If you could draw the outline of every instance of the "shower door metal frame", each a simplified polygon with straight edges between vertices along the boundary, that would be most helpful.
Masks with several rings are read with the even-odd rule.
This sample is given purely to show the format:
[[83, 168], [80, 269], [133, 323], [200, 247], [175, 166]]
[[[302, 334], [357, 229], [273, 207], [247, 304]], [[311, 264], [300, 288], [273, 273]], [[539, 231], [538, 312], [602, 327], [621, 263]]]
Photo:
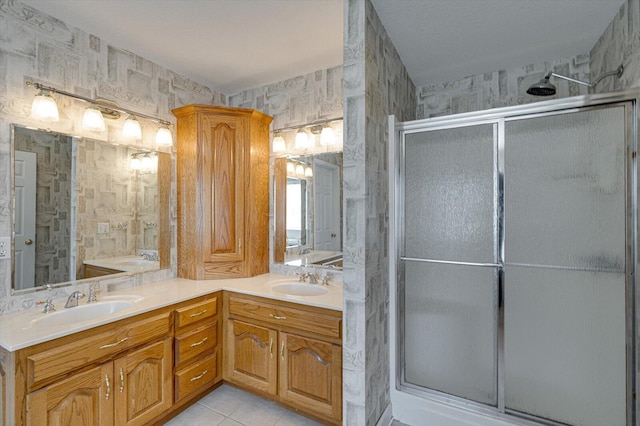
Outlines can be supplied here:
[[[395, 312], [404, 313], [404, 264], [412, 261], [453, 264], [497, 268], [497, 360], [496, 377], [497, 405], [492, 406], [459, 397], [442, 392], [405, 383], [404, 352], [404, 315], [396, 315], [396, 333], [398, 340], [396, 347], [396, 377], [392, 379], [397, 390], [523, 425], [563, 425], [553, 421], [506, 409], [504, 390], [504, 254], [504, 220], [505, 122], [549, 115], [557, 115], [600, 108], [618, 104], [625, 107], [625, 186], [626, 194], [625, 203], [626, 261], [625, 268], [626, 378], [626, 408], [627, 426], [636, 425], [639, 402], [634, 397], [639, 386], [635, 365], [639, 349], [636, 334], [637, 315], [636, 304], [637, 285], [635, 277], [636, 273], [638, 234], [638, 170], [636, 156], [637, 151], [638, 105], [640, 93], [637, 89], [609, 94], [590, 95], [546, 101], [530, 104], [407, 122], [396, 122], [390, 117], [390, 145], [391, 201], [393, 234], [397, 237], [390, 244], [392, 252], [390, 259], [393, 264], [390, 270], [396, 272], [390, 287], [396, 301]], [[474, 263], [403, 257], [404, 237], [404, 170], [405, 136], [409, 134], [487, 124], [494, 125], [494, 159], [497, 172], [494, 177], [497, 220], [496, 236], [498, 247], [497, 263]]]

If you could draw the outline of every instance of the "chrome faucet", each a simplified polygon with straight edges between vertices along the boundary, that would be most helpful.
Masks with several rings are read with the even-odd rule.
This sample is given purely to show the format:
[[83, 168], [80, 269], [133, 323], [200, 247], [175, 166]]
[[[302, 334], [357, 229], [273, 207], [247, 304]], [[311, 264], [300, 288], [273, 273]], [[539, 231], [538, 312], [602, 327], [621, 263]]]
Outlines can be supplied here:
[[69, 308], [78, 306], [78, 300], [85, 297], [85, 293], [78, 291], [74, 291], [68, 298], [66, 304], [65, 303], [65, 308]]
[[315, 273], [307, 272], [305, 273], [299, 274], [300, 276], [300, 282], [306, 282], [306, 279], [309, 278], [309, 283], [312, 284], [317, 284], [317, 276]]

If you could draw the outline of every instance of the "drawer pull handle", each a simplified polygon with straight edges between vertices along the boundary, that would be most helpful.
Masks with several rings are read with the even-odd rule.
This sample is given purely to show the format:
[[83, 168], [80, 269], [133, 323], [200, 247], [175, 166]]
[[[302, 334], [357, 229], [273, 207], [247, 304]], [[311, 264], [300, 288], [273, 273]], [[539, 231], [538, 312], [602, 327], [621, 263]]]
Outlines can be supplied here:
[[203, 339], [198, 342], [196, 342], [190, 345], [190, 347], [195, 347], [201, 345], [208, 340], [208, 337], [204, 337]]
[[287, 319], [286, 316], [280, 316], [273, 314], [269, 314], [270, 317], [277, 320], [285, 320]]
[[270, 357], [273, 358], [273, 338], [270, 338], [270, 342], [269, 347]]
[[196, 381], [200, 379], [205, 376], [208, 372], [208, 370], [204, 370], [202, 373], [190, 379], [191, 382]]
[[126, 337], [115, 343], [104, 345], [99, 348], [100, 349], [104, 349], [114, 347], [119, 345], [128, 340], [128, 337]]
[[120, 378], [120, 386], [119, 391], [122, 395], [124, 388], [124, 377], [123, 370], [121, 367], [119, 372]]
[[205, 309], [201, 311], [196, 313], [190, 314], [190, 316], [191, 318], [200, 316], [207, 312], [207, 309]]
[[105, 399], [108, 400], [109, 400], [111, 390], [110, 383], [108, 375], [105, 374], [106, 390]]
[[281, 360], [284, 361], [285, 361], [284, 350], [285, 346], [285, 342], [283, 341], [281, 345]]

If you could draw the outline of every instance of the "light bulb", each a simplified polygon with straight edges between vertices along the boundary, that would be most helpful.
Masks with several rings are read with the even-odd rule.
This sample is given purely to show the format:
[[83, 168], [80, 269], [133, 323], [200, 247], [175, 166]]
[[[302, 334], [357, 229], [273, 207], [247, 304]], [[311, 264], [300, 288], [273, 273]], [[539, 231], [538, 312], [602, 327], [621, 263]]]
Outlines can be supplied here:
[[59, 121], [59, 114], [56, 102], [50, 95], [49, 92], [45, 92], [42, 89], [35, 97], [32, 103], [31, 112], [31, 116], [32, 118], [48, 122], [55, 122]]
[[130, 161], [130, 168], [133, 170], [140, 170], [141, 168], [141, 162], [139, 158], [137, 156], [133, 155]]
[[298, 149], [307, 149], [309, 145], [309, 142], [307, 133], [302, 129], [300, 129], [297, 133], [295, 139], [295, 147]]
[[122, 132], [124, 138], [139, 140], [142, 139], [141, 127], [135, 116], [131, 115], [125, 120], [123, 125]]
[[166, 124], [163, 124], [157, 131], [156, 135], [155, 140], [156, 145], [161, 146], [171, 146], [173, 142], [172, 141], [172, 135]]
[[88, 131], [101, 132], [105, 130], [105, 123], [102, 114], [99, 110], [92, 106], [92, 107], [86, 109], [83, 118], [83, 128]]
[[278, 133], [274, 135], [272, 147], [273, 152], [282, 152], [286, 151], [286, 144], [284, 138], [280, 135], [282, 134]]
[[306, 166], [304, 170], [304, 176], [307, 177], [313, 177], [313, 172], [311, 167], [310, 166]]
[[153, 166], [153, 162], [149, 154], [145, 154], [141, 161], [141, 169], [143, 170], [147, 170], [147, 171], [151, 170]]
[[335, 142], [335, 134], [333, 128], [328, 125], [322, 129], [320, 137], [320, 144], [323, 146], [329, 146], [334, 144]]

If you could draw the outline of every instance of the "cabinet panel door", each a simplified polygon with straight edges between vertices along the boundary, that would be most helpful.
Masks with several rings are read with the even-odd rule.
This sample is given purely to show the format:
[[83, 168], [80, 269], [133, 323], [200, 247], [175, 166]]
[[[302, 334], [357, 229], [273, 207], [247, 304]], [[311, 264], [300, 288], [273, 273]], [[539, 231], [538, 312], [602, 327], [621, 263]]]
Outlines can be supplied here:
[[114, 361], [114, 367], [115, 417], [117, 425], [143, 425], [170, 407], [173, 401], [172, 390], [172, 339], [169, 338], [128, 354]]
[[204, 239], [204, 252], [205, 260], [214, 261], [240, 261], [244, 259], [244, 215], [245, 179], [244, 160], [245, 120], [237, 117], [204, 115], [202, 119], [204, 160], [204, 216], [205, 235], [210, 237]]
[[32, 393], [27, 396], [27, 426], [110, 426], [114, 424], [113, 413], [114, 389], [112, 364], [108, 363], [104, 365], [76, 375]]
[[341, 347], [337, 345], [287, 333], [280, 332], [280, 340], [279, 395], [282, 400], [299, 406], [306, 411], [339, 420], [341, 416], [342, 393], [341, 389], [342, 357]]
[[225, 360], [225, 379], [241, 384], [275, 395], [277, 391], [277, 331], [271, 329], [230, 319], [227, 323], [227, 339], [226, 346], [227, 356]]

